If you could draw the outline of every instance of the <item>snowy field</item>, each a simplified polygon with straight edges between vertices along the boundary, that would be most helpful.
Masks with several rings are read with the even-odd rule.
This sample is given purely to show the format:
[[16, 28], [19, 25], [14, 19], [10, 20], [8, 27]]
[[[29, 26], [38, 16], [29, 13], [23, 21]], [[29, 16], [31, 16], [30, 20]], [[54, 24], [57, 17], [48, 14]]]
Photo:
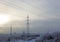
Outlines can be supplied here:
[[[40, 35], [40, 37], [37, 37], [33, 39], [30, 39], [31, 38], [30, 36], [27, 40], [27, 38], [21, 39], [15, 39], [7, 40], [7, 38], [6, 37], [9, 37], [7, 36], [5, 36], [5, 38], [4, 37], [0, 38], [0, 42], [60, 42], [60, 34], [56, 35], [58, 34], [50, 35], [51, 34], [47, 35], [49, 34], [45, 35]], [[29, 38], [30, 40], [28, 40]]]
[[16, 40], [14, 41], [9, 41], [12, 42], [35, 42], [35, 40], [26, 41], [22, 40]]

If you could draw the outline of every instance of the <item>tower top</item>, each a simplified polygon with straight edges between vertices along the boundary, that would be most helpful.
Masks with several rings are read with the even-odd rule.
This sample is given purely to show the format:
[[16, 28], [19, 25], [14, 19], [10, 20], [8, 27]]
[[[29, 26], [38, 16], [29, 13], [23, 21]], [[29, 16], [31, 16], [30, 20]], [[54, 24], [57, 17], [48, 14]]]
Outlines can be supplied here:
[[27, 18], [29, 18], [29, 15], [27, 15]]

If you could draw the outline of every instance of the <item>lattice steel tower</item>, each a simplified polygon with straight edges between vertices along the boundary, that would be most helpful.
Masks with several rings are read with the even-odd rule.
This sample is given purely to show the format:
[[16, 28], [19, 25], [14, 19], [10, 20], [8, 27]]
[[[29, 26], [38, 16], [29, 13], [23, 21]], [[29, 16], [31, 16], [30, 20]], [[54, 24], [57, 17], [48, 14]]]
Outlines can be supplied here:
[[10, 35], [12, 35], [12, 26], [11, 24], [10, 31]]
[[27, 33], [28, 35], [30, 30], [28, 29], [30, 28], [29, 25], [29, 15], [27, 15]]

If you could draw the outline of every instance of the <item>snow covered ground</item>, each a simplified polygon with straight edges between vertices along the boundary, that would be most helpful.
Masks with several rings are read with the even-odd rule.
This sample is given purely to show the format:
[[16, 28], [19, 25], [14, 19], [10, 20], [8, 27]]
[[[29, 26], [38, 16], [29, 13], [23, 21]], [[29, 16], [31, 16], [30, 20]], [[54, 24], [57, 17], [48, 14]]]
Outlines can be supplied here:
[[[60, 36], [59, 34], [57, 38], [57, 36], [49, 35], [40, 35], [40, 37], [37, 37], [33, 39], [29, 39], [31, 38], [30, 36], [27, 40], [27, 38], [21, 39], [17, 39], [13, 38], [15, 39], [11, 38], [13, 39], [7, 41], [6, 40], [8, 38], [3, 38], [5, 39], [1, 38], [1, 39], [5, 40], [5, 41], [0, 41], [1, 42], [60, 42]], [[5, 35], [5, 37], [6, 37], [6, 36]], [[32, 35], [32, 37], [33, 37], [33, 36]]]
[[[47, 40], [47, 39], [44, 40], [44, 39], [41, 39], [41, 38], [40, 39], [39, 38], [38, 39], [33, 39], [28, 41], [28, 40], [11, 40], [11, 41], [2, 41], [2, 42], [57, 42], [57, 41], [55, 41], [55, 39], [50, 39], [50, 40]], [[58, 42], [60, 42], [59, 40]]]
[[22, 40], [16, 40], [14, 41], [15, 40], [9, 42], [35, 42], [35, 40], [26, 41]]

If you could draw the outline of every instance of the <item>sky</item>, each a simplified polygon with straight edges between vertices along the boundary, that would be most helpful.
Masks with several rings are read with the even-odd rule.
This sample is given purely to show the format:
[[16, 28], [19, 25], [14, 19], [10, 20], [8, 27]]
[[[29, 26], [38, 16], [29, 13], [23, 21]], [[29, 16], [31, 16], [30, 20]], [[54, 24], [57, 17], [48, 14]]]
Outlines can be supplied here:
[[[24, 30], [25, 32], [28, 31], [26, 30], [26, 23], [27, 21], [26, 20], [27, 18], [26, 17], [27, 17], [27, 15], [29, 15], [29, 19], [31, 20], [29, 21], [30, 22], [30, 31], [31, 33], [47, 33], [47, 32], [59, 32], [60, 31], [60, 0], [0, 0], [0, 15], [4, 14], [3, 15], [7, 15], [8, 16], [9, 15], [9, 18], [7, 17], [9, 20], [9, 21], [1, 26], [0, 26], [1, 28], [0, 28], [0, 33], [9, 33], [11, 25], [13, 29], [13, 32], [17, 32], [18, 33], [18, 32], [20, 33], [23, 32]], [[1, 24], [0, 25], [1, 25]]]

